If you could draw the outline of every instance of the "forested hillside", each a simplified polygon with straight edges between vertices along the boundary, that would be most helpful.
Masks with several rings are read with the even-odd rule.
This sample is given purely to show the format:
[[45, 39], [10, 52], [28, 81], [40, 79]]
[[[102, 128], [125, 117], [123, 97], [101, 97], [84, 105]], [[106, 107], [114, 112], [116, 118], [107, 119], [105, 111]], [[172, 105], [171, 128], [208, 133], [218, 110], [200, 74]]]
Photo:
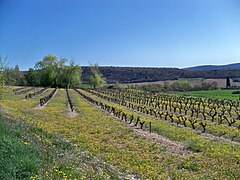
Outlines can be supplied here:
[[[236, 78], [240, 77], [240, 70], [238, 69], [216, 70], [202, 70], [196, 71], [184, 70], [176, 68], [154, 68], [134, 67], [99, 67], [100, 71], [106, 79], [108, 83], [128, 83], [147, 82], [165, 80], [172, 80], [180, 78], [224, 78], [228, 77], [232, 78]], [[88, 77], [90, 73], [90, 69], [87, 67], [82, 67], [83, 72], [82, 77], [82, 81], [83, 83], [87, 82], [87, 77]]]
[[[180, 78], [224, 78], [228, 77], [233, 78], [239, 78], [240, 76], [240, 70], [238, 69], [216, 70], [200, 70], [194, 71], [186, 70], [175, 68], [155, 68], [133, 67], [102, 67], [98, 67], [100, 71], [106, 79], [107, 83], [128, 83], [149, 82], [165, 80], [172, 80]], [[90, 77], [91, 72], [90, 68], [83, 65], [82, 70], [82, 82], [87, 84], [88, 80], [89, 75]], [[26, 71], [21, 72], [26, 74]]]
[[[175, 68], [153, 68], [133, 67], [99, 67], [100, 72], [101, 72], [106, 79], [108, 83], [132, 83], [150, 81], [169, 80], [177, 79], [180, 77], [181, 73], [182, 70]], [[82, 67], [83, 72], [82, 77], [82, 81], [83, 83], [87, 82], [87, 78], [89, 77], [90, 73], [90, 69], [87, 67]]]

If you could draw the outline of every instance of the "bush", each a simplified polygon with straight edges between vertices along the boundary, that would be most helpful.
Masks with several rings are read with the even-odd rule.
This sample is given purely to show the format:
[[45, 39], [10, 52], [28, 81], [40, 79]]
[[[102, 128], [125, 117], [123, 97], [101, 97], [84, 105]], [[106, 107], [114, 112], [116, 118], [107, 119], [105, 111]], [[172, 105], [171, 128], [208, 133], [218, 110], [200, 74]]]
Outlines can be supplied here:
[[240, 94], [240, 91], [233, 91], [232, 94]]

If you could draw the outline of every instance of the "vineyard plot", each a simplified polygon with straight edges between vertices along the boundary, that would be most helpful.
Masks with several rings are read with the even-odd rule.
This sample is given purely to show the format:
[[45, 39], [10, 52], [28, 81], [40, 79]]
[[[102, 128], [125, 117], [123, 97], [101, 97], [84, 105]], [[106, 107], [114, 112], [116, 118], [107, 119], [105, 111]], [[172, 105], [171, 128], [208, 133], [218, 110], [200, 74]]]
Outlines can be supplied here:
[[58, 89], [59, 88], [55, 88], [51, 93], [44, 97], [40, 99], [40, 104], [38, 105], [43, 106], [56, 94], [56, 93]]
[[36, 89], [36, 87], [31, 87], [33, 88], [24, 89], [26, 88], [19, 90], [21, 91], [15, 91], [15, 95], [18, 95], [25, 94], [32, 91]]
[[[219, 137], [223, 136], [228, 139], [232, 141], [240, 141], [240, 135], [239, 131], [240, 125], [239, 115], [235, 116], [234, 115], [228, 116], [223, 116], [225, 122], [218, 123], [214, 122], [212, 116], [209, 115], [208, 118], [200, 117], [198, 115], [194, 116], [194, 111], [201, 111], [199, 103], [197, 107], [193, 106], [193, 108], [189, 108], [183, 112], [183, 109], [187, 108], [179, 108], [179, 112], [176, 112], [176, 107], [172, 101], [164, 99], [160, 103], [158, 98], [157, 102], [158, 106], [153, 106], [154, 102], [154, 98], [145, 98], [144, 103], [139, 103], [143, 98], [133, 97], [129, 92], [122, 95], [120, 91], [121, 96], [119, 96], [119, 92], [110, 94], [103, 91], [102, 92], [88, 91], [91, 93], [104, 99], [118, 104], [126, 107], [135, 111], [140, 112], [145, 114], [156, 118], [156, 119], [168, 121], [172, 123], [186, 127], [190, 127], [195, 130], [200, 130], [204, 133], [205, 131], [215, 136]], [[238, 113], [238, 106], [235, 105], [234, 108]], [[230, 101], [234, 104], [238, 104], [238, 102], [234, 102]], [[188, 106], [192, 106], [185, 103], [185, 107]], [[230, 104], [229, 108], [233, 110]], [[217, 113], [217, 110], [214, 114], [214, 117]], [[207, 102], [212, 101], [208, 99]], [[194, 110], [194, 107], [198, 109]], [[211, 110], [210, 112], [207, 114], [211, 114]], [[219, 113], [218, 116], [222, 116]], [[212, 106], [211, 104], [207, 107]], [[186, 97], [187, 101], [188, 103], [188, 99]], [[174, 99], [175, 97], [171, 98]], [[166, 97], [166, 95], [163, 96]]]
[[[147, 116], [123, 105], [108, 101], [84, 90], [78, 89], [79, 92], [86, 97], [81, 96], [76, 91], [69, 89], [68, 94], [79, 116], [69, 117], [66, 103], [68, 99], [66, 90], [60, 89], [44, 108], [40, 109], [33, 108], [43, 96], [37, 96], [26, 101], [19, 101], [19, 96], [15, 96], [13, 92], [10, 88], [0, 101], [0, 105], [3, 116], [11, 119], [15, 119], [31, 126], [32, 134], [36, 134], [36, 138], [27, 139], [29, 144], [36, 146], [42, 154], [44, 160], [42, 165], [33, 177], [37, 175], [39, 179], [117, 179], [222, 179], [236, 179], [240, 178], [239, 165], [240, 149], [238, 144], [218, 141], [205, 138], [189, 128], [180, 128], [171, 124], [167, 121], [163, 120], [156, 120], [154, 116]], [[142, 127], [147, 129], [147, 124], [151, 122], [153, 131], [163, 136], [169, 144], [157, 144], [151, 141], [147, 138], [140, 136], [127, 125], [131, 120], [131, 114], [135, 117], [131, 124], [134, 125], [139, 117], [141, 122], [145, 122]], [[112, 107], [128, 115], [126, 119], [121, 113], [119, 120], [106, 114], [106, 112], [113, 114]], [[181, 145], [182, 150], [178, 152], [169, 150], [169, 145], [173, 146], [177, 144]], [[92, 104], [86, 101], [87, 98], [95, 101], [98, 107], [102, 105], [104, 111], [96, 107]], [[233, 126], [223, 125], [233, 129]], [[138, 127], [141, 127], [138, 121]]]
[[42, 94], [46, 92], [47, 90], [47, 88], [41, 88], [41, 89], [28, 94], [25, 96], [25, 99], [29, 99], [34, 98], [34, 97]]

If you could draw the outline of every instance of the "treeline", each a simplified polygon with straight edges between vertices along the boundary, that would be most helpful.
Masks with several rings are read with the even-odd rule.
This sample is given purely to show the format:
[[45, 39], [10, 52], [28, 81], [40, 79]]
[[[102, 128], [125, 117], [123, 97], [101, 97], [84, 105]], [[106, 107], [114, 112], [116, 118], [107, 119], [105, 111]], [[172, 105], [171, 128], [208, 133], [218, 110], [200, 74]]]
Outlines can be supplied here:
[[187, 70], [183, 70], [182, 69], [183, 73], [181, 78], [209, 78], [218, 79], [222, 78], [224, 79], [228, 77], [231, 78], [239, 78], [240, 76], [240, 69], [225, 69], [223, 70], [203, 70], [193, 71]]
[[42, 61], [39, 61], [35, 63], [35, 69], [31, 68], [30, 68], [28, 72], [24, 74], [24, 77], [26, 81], [27, 85], [35, 86], [39, 86], [62, 87], [66, 87], [68, 88], [73, 87], [77, 87], [80, 85], [81, 81], [81, 77], [82, 71], [80, 66], [73, 61], [68, 62], [67, 58], [62, 58], [58, 59], [55, 55], [49, 55], [44, 57]]
[[[230, 77], [231, 78], [240, 78], [240, 69], [214, 70], [209, 70], [195, 71], [185, 70], [174, 68], [156, 68], [120, 67], [99, 67], [99, 72], [106, 78], [106, 82], [111, 84], [116, 83], [130, 83], [149, 82], [169, 80], [176, 80], [179, 78], [208, 78], [217, 79]], [[28, 74], [28, 71], [22, 72], [18, 72], [13, 68], [9, 71], [9, 75], [6, 77], [14, 77], [9, 79], [7, 84], [15, 84], [22, 85], [26, 82], [17, 77], [22, 77], [27, 75], [24, 74]], [[92, 74], [91, 68], [84, 66], [81, 69], [82, 73], [81, 78], [81, 82], [85, 84], [89, 82], [89, 78]], [[29, 71], [36, 71], [32, 68], [30, 68]], [[29, 79], [27, 82], [29, 85]]]
[[181, 92], [188, 91], [196, 91], [207, 90], [211, 90], [218, 89], [217, 83], [216, 82], [212, 82], [210, 83], [204, 82], [198, 85], [192, 86], [188, 83], [183, 83], [175, 82], [171, 84], [167, 83], [169, 82], [165, 82], [162, 84], [155, 84], [137, 85], [131, 85], [133, 86], [132, 88], [146, 91], [151, 92], [162, 92], [177, 91]]
[[[162, 80], [174, 80], [179, 78], [182, 70], [175, 68], [154, 68], [134, 67], [105, 67], [101, 66], [103, 67], [99, 67], [99, 69], [101, 73], [106, 79], [107, 83], [131, 83], [146, 82], [150, 82]], [[88, 67], [82, 67], [83, 71], [82, 79], [83, 83], [87, 83], [88, 81], [88, 77], [91, 72], [90, 68]]]
[[[105, 82], [113, 84], [114, 83], [130, 83], [149, 82], [169, 80], [176, 80], [179, 78], [211, 78], [215, 79], [224, 78], [240, 78], [240, 69], [209, 70], [200, 70], [196, 71], [186, 70], [175, 68], [155, 68], [133, 67], [98, 67], [97, 64], [88, 66], [81, 67], [72, 61], [68, 62], [67, 58], [62, 58], [58, 59], [57, 56], [49, 55], [44, 57], [41, 61], [37, 62], [34, 68], [30, 68], [29, 71], [23, 72], [19, 71], [19, 67], [17, 66], [14, 68], [5, 68], [5, 77], [6, 81], [5, 84], [14, 85], [25, 85], [63, 87], [76, 87], [83, 83], [90, 83], [94, 88]], [[2, 76], [0, 73], [0, 81]], [[1, 61], [0, 64], [1, 67]]]
[[[176, 80], [179, 78], [208, 78], [217, 79], [230, 77], [231, 78], [239, 78], [240, 76], [240, 70], [238, 69], [213, 70], [204, 70], [194, 71], [186, 70], [175, 68], [154, 68], [134, 67], [99, 67], [100, 72], [101, 72], [106, 79], [107, 83], [130, 83], [149, 82], [169, 80]], [[82, 77], [83, 84], [88, 82], [88, 77], [91, 72], [89, 68], [90, 67], [82, 67], [83, 72]]]
[[[82, 74], [82, 68], [77, 63], [72, 60], [69, 62], [67, 58], [62, 58], [58, 59], [56, 56], [49, 54], [43, 58], [43, 60], [36, 62], [34, 68], [29, 68], [29, 70], [25, 72], [20, 72], [18, 65], [15, 66], [15, 68], [11, 68], [7, 67], [6, 62], [6, 58], [2, 59], [0, 55], [0, 85], [25, 85], [34, 86], [53, 87], [76, 88], [82, 84], [81, 80]], [[89, 84], [94, 88], [101, 87], [105, 83], [105, 79], [100, 72], [97, 64], [90, 64], [90, 69], [89, 67], [90, 72], [87, 78]]]

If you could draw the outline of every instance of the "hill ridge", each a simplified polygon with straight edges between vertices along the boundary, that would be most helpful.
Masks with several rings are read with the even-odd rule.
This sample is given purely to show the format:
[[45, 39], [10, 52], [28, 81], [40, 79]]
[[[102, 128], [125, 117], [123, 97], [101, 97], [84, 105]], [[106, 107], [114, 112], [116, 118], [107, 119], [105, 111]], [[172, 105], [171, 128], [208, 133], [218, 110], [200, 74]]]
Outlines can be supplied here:
[[231, 69], [236, 69], [240, 68], [240, 63], [230, 63], [232, 64], [220, 65], [202, 65], [190, 67], [184, 68], [181, 69], [188, 70], [216, 70]]

